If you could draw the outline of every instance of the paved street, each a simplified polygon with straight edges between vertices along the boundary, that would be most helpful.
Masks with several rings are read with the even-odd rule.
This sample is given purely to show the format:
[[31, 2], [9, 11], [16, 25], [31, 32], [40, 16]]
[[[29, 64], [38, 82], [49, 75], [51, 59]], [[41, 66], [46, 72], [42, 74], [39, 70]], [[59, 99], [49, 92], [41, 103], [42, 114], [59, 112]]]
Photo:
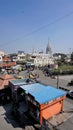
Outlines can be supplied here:
[[[56, 75], [55, 79], [53, 79], [44, 75], [42, 71], [37, 69], [38, 70], [36, 70], [33, 72], [31, 73], [37, 73], [39, 75], [39, 79], [38, 80], [42, 83], [46, 85], [50, 85], [56, 87], [57, 87], [57, 77]], [[59, 86], [66, 86], [68, 83], [69, 82], [73, 79], [73, 75], [69, 75], [65, 76], [59, 76], [58, 81], [59, 79], [58, 83], [59, 81]], [[28, 73], [25, 72], [22, 72], [19, 74], [24, 76], [24, 75]]]

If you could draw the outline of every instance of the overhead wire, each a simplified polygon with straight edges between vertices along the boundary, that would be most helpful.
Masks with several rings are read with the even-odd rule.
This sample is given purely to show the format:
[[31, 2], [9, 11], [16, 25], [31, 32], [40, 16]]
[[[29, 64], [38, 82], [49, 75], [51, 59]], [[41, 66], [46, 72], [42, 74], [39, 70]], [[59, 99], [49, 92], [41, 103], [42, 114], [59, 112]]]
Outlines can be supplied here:
[[7, 42], [3, 44], [0, 44], [0, 47], [6, 45], [7, 45], [16, 41], [23, 39], [32, 35], [35, 33], [39, 32], [40, 31], [49, 26], [53, 25], [58, 22], [72, 15], [73, 15], [73, 11], [72, 11], [67, 14], [63, 16], [58, 18], [51, 22], [47, 24], [43, 25], [40, 27], [28, 33], [23, 35], [23, 38], [17, 38], [13, 40]]

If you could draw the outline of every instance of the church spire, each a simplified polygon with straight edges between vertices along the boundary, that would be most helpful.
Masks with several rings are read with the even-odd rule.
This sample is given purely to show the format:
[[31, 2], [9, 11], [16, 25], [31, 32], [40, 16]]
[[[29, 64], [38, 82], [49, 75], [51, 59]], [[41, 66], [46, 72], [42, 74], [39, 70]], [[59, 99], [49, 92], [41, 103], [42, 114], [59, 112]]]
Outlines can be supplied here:
[[48, 43], [46, 49], [46, 54], [51, 54], [52, 52], [49, 41], [49, 40], [48, 38]]

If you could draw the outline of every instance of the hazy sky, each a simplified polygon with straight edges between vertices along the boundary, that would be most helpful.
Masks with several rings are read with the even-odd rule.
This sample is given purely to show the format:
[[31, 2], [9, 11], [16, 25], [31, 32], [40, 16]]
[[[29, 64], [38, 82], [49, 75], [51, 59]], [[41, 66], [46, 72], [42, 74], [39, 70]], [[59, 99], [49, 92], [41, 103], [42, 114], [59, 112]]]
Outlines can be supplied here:
[[[33, 49], [37, 51], [45, 50], [48, 43], [48, 39], [49, 37], [50, 44], [53, 51], [54, 52], [58, 52], [69, 53], [70, 47], [72, 51], [73, 49], [73, 13], [70, 12], [73, 12], [73, 0], [0, 0], [0, 50], [2, 50], [8, 53], [18, 52], [16, 51], [21, 50], [22, 50], [26, 52], [32, 52]], [[60, 20], [56, 22], [57, 18], [58, 19], [61, 18]], [[67, 16], [66, 18], [67, 14], [72, 14]], [[64, 15], [65, 17], [63, 17]], [[52, 23], [54, 24], [51, 24]], [[45, 26], [46, 25], [48, 26]]]

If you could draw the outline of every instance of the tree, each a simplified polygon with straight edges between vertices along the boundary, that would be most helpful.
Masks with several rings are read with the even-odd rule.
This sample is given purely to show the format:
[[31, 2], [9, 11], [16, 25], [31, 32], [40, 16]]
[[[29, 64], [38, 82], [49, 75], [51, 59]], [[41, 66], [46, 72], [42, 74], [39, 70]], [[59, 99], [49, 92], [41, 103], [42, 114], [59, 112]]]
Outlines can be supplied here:
[[73, 53], [72, 51], [71, 57], [71, 61], [73, 61]]

